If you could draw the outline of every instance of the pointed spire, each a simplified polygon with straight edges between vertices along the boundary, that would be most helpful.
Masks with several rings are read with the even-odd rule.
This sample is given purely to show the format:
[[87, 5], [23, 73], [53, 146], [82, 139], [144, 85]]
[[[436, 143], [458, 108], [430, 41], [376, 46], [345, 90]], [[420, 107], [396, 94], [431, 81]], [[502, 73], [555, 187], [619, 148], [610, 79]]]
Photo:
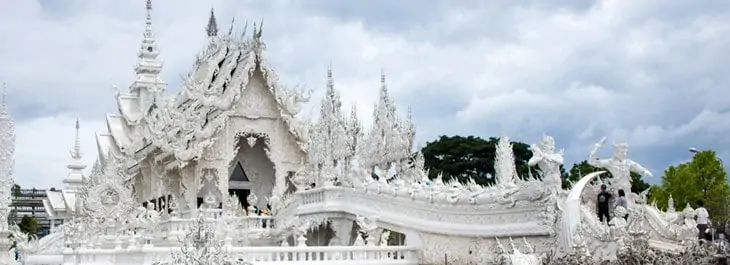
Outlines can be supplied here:
[[74, 147], [71, 153], [71, 157], [76, 160], [79, 160], [83, 158], [83, 155], [81, 151], [80, 140], [80, 123], [78, 117], [76, 121], [75, 128], [76, 132], [75, 137]]
[[[157, 82], [161, 83], [158, 77], [162, 67], [162, 62], [157, 59], [159, 52], [156, 45], [155, 36], [152, 27], [152, 4], [151, 0], [146, 0], [146, 25], [142, 41], [138, 55], [138, 60], [135, 66], [135, 72], [138, 77], [137, 81], [142, 81], [154, 83]], [[131, 90], [137, 90], [141, 87], [133, 85]]]
[[381, 85], [380, 92], [380, 97], [383, 102], [386, 106], [385, 107], [387, 108], [389, 104], [388, 91], [387, 87], [385, 70], [382, 67], [381, 70], [380, 81]]
[[145, 28], [137, 59], [134, 70], [137, 77], [135, 81], [129, 88], [130, 94], [138, 96], [139, 102], [139, 110], [134, 110], [145, 115], [149, 110], [154, 104], [159, 93], [165, 89], [164, 83], [159, 76], [163, 65], [162, 61], [158, 59], [160, 53], [156, 45], [155, 35], [153, 31], [152, 22], [152, 0], [146, 0], [145, 10], [146, 14]]
[[4, 107], [6, 105], [6, 101], [7, 85], [5, 81], [2, 81], [1, 85], [0, 83], [0, 105]]
[[334, 90], [334, 84], [332, 70], [332, 66], [331, 61], [328, 65], [327, 74], [327, 94], [332, 93], [330, 92]]
[[152, 8], [152, 2], [151, 0], [147, 0], [146, 3], [146, 23], [147, 27], [146, 34], [147, 32], [151, 33], [152, 29], [152, 14], [151, 16]]
[[206, 27], [206, 32], [208, 37], [213, 37], [218, 35], [218, 27], [215, 15], [214, 10], [215, 9], [211, 8], [210, 13], [210, 15], [208, 23]]
[[228, 31], [228, 35], [230, 36], [232, 35], [235, 23], [235, 17], [233, 17], [231, 21], [231, 24]]
[[68, 164], [67, 167], [70, 171], [67, 176], [62, 182], [66, 185], [65, 189], [70, 190], [78, 190], [82, 187], [83, 183], [84, 175], [83, 171], [87, 166], [82, 162], [83, 157], [83, 153], [81, 152], [80, 137], [80, 123], [78, 117], [75, 124], [75, 137], [73, 149], [69, 152], [72, 159], [71, 163]]

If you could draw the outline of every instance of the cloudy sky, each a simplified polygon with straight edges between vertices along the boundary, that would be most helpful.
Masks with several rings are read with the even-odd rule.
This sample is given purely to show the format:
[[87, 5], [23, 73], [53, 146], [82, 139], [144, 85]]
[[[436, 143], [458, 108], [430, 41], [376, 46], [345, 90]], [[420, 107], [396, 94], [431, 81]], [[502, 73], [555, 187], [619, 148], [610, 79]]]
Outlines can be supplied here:
[[[190, 69], [195, 53], [203, 47], [206, 21], [213, 6], [223, 31], [234, 16], [239, 27], [246, 21], [265, 20], [264, 32], [270, 63], [286, 85], [300, 84], [320, 91], [324, 88], [327, 64], [333, 64], [335, 81], [347, 106], [356, 103], [362, 117], [368, 122], [376, 98], [381, 67], [388, 73], [389, 88], [402, 110], [411, 105], [418, 127], [418, 142], [425, 142], [443, 134], [495, 136], [504, 131], [517, 141], [535, 142], [543, 132], [553, 135], [571, 163], [585, 158], [592, 144], [606, 134], [610, 140], [629, 141], [633, 158], [654, 171], [656, 183], [666, 166], [687, 160], [691, 155], [686, 148], [713, 149], [730, 162], [730, 0], [607, 0], [495, 1], [379, 0], [359, 1], [317, 0], [298, 1], [290, 0], [246, 1], [154, 0], [154, 27], [165, 64], [163, 79], [169, 83], [168, 91], [178, 91], [181, 77]], [[94, 132], [104, 130], [103, 114], [116, 112], [111, 85], [126, 87], [133, 81], [133, 66], [144, 26], [144, 0], [0, 0], [0, 78], [8, 82], [8, 101], [18, 129], [16, 178], [23, 187], [61, 187], [73, 142], [75, 118], [80, 117], [82, 144], [89, 165], [96, 157]]]

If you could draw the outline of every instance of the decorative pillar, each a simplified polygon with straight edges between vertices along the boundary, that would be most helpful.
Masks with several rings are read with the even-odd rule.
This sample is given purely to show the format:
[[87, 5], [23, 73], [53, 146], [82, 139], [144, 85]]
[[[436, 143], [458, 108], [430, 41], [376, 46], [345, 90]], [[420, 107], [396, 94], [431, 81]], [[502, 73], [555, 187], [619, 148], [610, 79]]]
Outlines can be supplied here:
[[343, 219], [338, 219], [330, 220], [331, 227], [335, 235], [332, 240], [337, 239], [339, 241], [334, 243], [337, 245], [344, 246], [348, 246], [351, 239], [351, 234], [353, 225], [353, 221], [347, 219], [341, 218]]
[[230, 174], [228, 166], [229, 162], [218, 159], [212, 163], [212, 167], [214, 168], [216, 185], [219, 191], [221, 196], [219, 199], [220, 202], [224, 202], [229, 194], [228, 189], [229, 191], [229, 174]]
[[10, 256], [8, 250], [13, 243], [8, 238], [10, 234], [7, 219], [10, 212], [10, 205], [12, 201], [12, 192], [14, 183], [13, 176], [14, 164], [15, 138], [14, 122], [7, 109], [5, 102], [5, 92], [6, 86], [4, 82], [0, 85], [0, 251], [0, 264], [12, 264], [15, 257]]
[[200, 187], [199, 182], [199, 176], [195, 174], [196, 172], [194, 166], [189, 168], [184, 168], [180, 170], [181, 183], [180, 192], [182, 196], [178, 197], [182, 199], [182, 201], [178, 201], [178, 207], [185, 205], [191, 217], [197, 216], [197, 193]]

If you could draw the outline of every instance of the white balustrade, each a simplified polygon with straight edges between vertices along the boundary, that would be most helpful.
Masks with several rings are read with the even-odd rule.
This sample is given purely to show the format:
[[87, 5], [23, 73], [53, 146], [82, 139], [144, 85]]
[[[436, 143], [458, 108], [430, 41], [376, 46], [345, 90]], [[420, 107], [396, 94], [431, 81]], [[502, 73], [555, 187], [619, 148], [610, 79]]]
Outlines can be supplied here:
[[[232, 247], [227, 249], [231, 258], [251, 262], [255, 264], [318, 265], [335, 264], [358, 265], [362, 264], [405, 265], [418, 264], [417, 254], [418, 248], [403, 246], [330, 246], [328, 247]], [[103, 264], [108, 263], [120, 265], [147, 265], [159, 261], [171, 261], [171, 253], [180, 253], [180, 248], [161, 247], [130, 249], [79, 249], [67, 254], [64, 262], [64, 255], [33, 255], [24, 262], [28, 265], [59, 265], [65, 263], [82, 264]]]
[[326, 188], [315, 188], [317, 189], [313, 189], [300, 192], [297, 192], [296, 195], [299, 196], [302, 205], [306, 205], [320, 203], [325, 202], [325, 198], [326, 192], [330, 189]]

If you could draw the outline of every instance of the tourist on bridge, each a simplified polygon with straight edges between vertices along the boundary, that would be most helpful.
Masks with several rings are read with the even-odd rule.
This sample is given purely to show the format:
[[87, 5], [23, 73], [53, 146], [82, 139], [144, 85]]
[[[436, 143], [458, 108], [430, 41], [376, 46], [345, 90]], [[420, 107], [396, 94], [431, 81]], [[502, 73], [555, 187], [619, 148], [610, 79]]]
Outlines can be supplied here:
[[704, 208], [704, 204], [703, 200], [698, 200], [697, 203], [697, 209], [695, 210], [696, 216], [697, 227], [699, 231], [699, 236], [698, 234], [699, 239], [705, 239], [707, 238], [707, 234], [709, 231], [710, 220], [708, 211]]
[[600, 221], [603, 222], [607, 222], [610, 220], [609, 213], [609, 202], [612, 196], [607, 190], [607, 186], [605, 184], [601, 185], [601, 191], [598, 193], [596, 207], [597, 205], [597, 213]]

